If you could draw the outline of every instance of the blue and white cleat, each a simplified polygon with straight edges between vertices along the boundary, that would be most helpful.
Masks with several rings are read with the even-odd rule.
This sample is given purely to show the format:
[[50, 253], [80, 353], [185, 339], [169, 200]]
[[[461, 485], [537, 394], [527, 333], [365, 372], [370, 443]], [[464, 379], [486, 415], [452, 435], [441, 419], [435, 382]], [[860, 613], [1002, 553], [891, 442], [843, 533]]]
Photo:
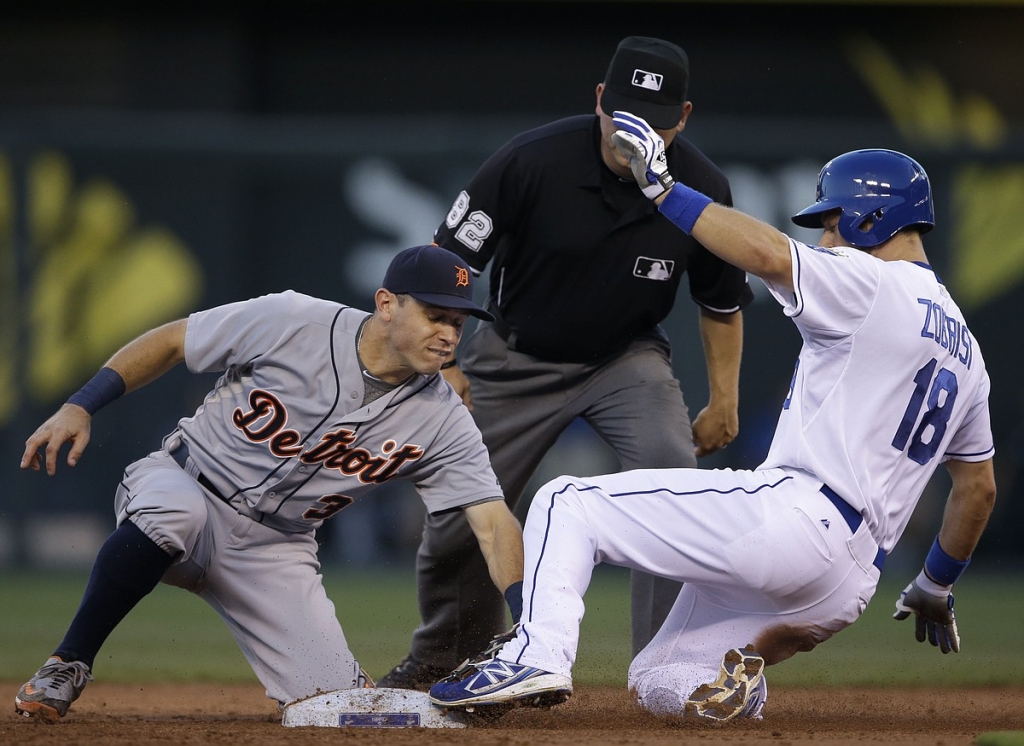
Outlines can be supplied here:
[[748, 647], [729, 650], [724, 656], [718, 679], [714, 683], [701, 685], [689, 697], [685, 705], [685, 716], [720, 722], [742, 719], [762, 720], [761, 712], [767, 699], [767, 683], [763, 673], [765, 663], [762, 657]]
[[478, 706], [489, 708], [503, 705], [502, 710], [512, 707], [523, 706], [548, 707], [565, 701], [572, 693], [572, 683], [569, 677], [544, 671], [540, 669], [496, 659], [474, 665], [475, 670], [459, 680], [442, 680], [429, 689], [429, 700], [442, 708], [475, 710]]

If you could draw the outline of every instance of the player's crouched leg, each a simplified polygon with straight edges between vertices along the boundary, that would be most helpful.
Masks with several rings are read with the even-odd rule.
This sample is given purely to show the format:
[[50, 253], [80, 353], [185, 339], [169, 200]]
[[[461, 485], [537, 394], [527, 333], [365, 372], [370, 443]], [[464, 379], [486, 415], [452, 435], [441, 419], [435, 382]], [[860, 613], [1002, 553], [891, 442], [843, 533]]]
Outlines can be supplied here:
[[630, 688], [643, 708], [655, 715], [720, 722], [744, 719], [759, 719], [769, 691], [764, 673], [764, 660], [750, 648], [728, 650], [725, 654], [715, 680], [709, 680], [709, 672], [687, 664], [672, 664], [649, 669], [635, 676], [630, 674]]
[[[176, 561], [164, 581], [191, 590], [213, 551], [210, 518], [211, 504], [216, 499], [206, 495], [198, 482], [163, 452], [158, 452], [135, 462], [128, 467], [115, 495], [115, 510], [119, 525], [126, 520], [131, 520], [151, 539], [166, 552], [176, 558], [188, 557], [191, 568], [187, 573]], [[234, 515], [230, 506], [213, 504], [212, 508]]]

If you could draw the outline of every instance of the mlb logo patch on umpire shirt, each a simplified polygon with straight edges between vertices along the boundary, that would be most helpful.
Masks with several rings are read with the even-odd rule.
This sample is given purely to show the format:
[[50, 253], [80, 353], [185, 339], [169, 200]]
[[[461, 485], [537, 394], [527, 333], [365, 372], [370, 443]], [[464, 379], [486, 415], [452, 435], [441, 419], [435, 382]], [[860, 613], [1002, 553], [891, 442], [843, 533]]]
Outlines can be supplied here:
[[643, 257], [642, 256], [637, 258], [633, 273], [637, 277], [654, 280], [667, 280], [671, 277], [674, 270], [675, 261]]

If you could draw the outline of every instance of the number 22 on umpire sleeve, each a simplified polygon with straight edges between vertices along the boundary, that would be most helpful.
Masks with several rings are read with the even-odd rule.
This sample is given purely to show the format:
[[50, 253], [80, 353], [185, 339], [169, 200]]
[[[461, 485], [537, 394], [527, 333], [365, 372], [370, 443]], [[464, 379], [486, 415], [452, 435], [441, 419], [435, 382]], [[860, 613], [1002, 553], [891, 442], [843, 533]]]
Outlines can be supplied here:
[[[914, 378], [915, 388], [891, 445], [902, 452], [910, 442], [907, 456], [922, 465], [934, 457], [944, 434], [958, 393], [958, 383], [955, 373], [943, 367], [933, 377], [938, 361], [934, 358], [917, 372]], [[927, 396], [927, 409], [915, 431], [914, 427]], [[928, 442], [923, 439], [930, 434]]]

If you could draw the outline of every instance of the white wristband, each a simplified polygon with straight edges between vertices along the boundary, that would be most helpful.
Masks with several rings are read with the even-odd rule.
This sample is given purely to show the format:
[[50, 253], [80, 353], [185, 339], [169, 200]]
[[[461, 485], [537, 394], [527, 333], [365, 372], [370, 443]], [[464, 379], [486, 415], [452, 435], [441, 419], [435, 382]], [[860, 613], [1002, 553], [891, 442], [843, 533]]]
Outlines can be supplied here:
[[952, 589], [953, 585], [941, 585], [930, 579], [922, 568], [915, 581], [916, 585], [924, 592], [939, 598], [948, 596]]

